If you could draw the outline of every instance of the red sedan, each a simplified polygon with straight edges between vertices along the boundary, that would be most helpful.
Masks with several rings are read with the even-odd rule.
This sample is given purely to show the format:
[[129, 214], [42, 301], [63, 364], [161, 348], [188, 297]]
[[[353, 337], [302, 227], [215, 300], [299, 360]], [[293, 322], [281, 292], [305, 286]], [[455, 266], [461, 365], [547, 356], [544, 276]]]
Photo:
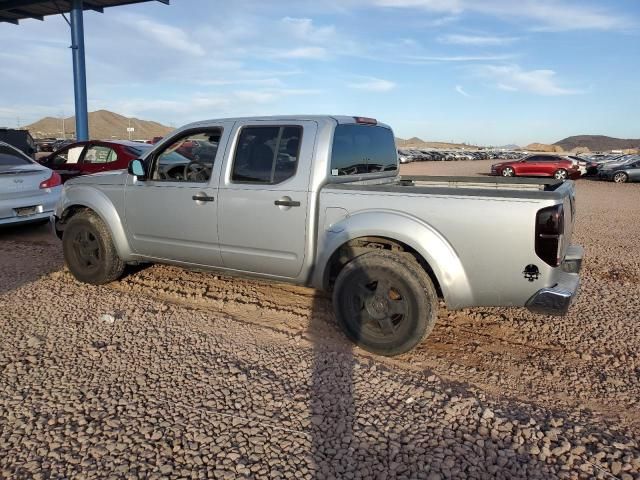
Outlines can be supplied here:
[[532, 155], [520, 160], [516, 160], [499, 163], [491, 166], [491, 174], [507, 177], [517, 176], [534, 177], [553, 177], [559, 180], [564, 180], [570, 178], [578, 178], [581, 174], [578, 164], [567, 157], [556, 155]]
[[91, 141], [73, 143], [39, 160], [40, 163], [57, 172], [62, 177], [63, 181], [76, 176], [96, 173], [104, 171], [126, 169], [131, 160], [138, 158], [152, 146], [148, 144], [126, 141], [107, 141], [93, 140]]

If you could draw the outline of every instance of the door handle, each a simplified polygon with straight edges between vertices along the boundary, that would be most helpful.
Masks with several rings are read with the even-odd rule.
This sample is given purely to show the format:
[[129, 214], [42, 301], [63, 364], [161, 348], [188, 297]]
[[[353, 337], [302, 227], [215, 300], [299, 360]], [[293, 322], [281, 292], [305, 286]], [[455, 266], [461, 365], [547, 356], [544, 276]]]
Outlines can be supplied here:
[[301, 205], [299, 201], [289, 200], [277, 200], [273, 203], [277, 206], [297, 207]]
[[196, 201], [207, 202], [212, 202], [216, 199], [215, 198], [211, 196], [201, 195], [194, 195], [193, 197], [192, 195], [192, 200]]

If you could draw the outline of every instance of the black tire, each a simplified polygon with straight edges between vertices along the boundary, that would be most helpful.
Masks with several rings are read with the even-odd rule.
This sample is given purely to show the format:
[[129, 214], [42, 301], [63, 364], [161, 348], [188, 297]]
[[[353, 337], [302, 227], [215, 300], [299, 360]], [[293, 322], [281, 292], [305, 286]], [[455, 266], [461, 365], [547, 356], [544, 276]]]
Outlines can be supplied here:
[[429, 276], [414, 259], [390, 252], [374, 251], [355, 258], [345, 265], [337, 277], [333, 292], [333, 303], [337, 320], [347, 337], [363, 349], [380, 355], [391, 356], [402, 354], [410, 350], [420, 343], [432, 330], [437, 318], [438, 301], [436, 291]]
[[92, 211], [87, 210], [74, 215], [65, 226], [62, 239], [65, 262], [68, 268], [75, 278], [82, 282], [96, 285], [108, 283], [117, 279], [123, 274], [125, 264], [118, 255], [112, 240], [111, 234], [108, 228], [101, 218]]
[[555, 172], [554, 173], [554, 178], [558, 180], [563, 180], [563, 181], [568, 179], [568, 174], [567, 170], [563, 169], [559, 169]]

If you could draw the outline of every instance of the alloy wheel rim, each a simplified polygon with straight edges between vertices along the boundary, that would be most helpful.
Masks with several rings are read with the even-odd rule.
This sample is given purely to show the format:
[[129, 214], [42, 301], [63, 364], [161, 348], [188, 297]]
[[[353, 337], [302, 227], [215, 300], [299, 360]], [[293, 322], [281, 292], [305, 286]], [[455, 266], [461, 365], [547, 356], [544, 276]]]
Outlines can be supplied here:
[[100, 243], [94, 233], [87, 229], [82, 229], [76, 232], [73, 238], [72, 245], [76, 258], [81, 265], [89, 270], [93, 270], [98, 268], [102, 257]]
[[380, 277], [376, 279], [366, 278], [354, 279], [352, 295], [349, 302], [350, 316], [360, 319], [360, 330], [370, 336], [385, 338], [394, 337], [408, 316], [409, 302], [401, 293], [402, 288], [387, 278]]

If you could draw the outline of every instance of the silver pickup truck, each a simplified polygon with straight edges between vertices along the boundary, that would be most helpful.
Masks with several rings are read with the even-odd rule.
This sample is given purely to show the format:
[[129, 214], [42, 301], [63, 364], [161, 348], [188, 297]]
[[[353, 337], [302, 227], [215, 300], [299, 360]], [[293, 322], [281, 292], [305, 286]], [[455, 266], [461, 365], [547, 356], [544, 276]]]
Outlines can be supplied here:
[[140, 159], [132, 161], [127, 171], [114, 171], [76, 178], [66, 183], [53, 220], [69, 270], [78, 280], [99, 285], [120, 278], [127, 263], [161, 262], [199, 269], [219, 270], [304, 285], [332, 292], [336, 318], [348, 337], [367, 350], [384, 355], [396, 355], [410, 350], [429, 334], [437, 317], [438, 299], [443, 298], [449, 309], [478, 306], [520, 306], [542, 314], [564, 314], [578, 290], [582, 248], [570, 245], [575, 213], [574, 182], [518, 178], [400, 177], [393, 130], [371, 118], [335, 116], [286, 116], [211, 120], [189, 124], [171, 133]]

